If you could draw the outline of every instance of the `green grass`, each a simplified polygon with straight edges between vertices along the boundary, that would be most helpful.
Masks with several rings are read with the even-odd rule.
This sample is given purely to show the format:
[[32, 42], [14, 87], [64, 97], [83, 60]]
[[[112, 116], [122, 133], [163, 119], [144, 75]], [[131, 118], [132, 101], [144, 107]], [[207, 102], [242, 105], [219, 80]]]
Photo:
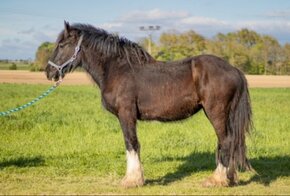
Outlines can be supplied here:
[[[290, 194], [290, 89], [251, 89], [255, 129], [247, 140], [249, 159], [259, 175], [249, 172], [239, 173], [241, 184], [235, 187], [225, 188], [203, 188], [200, 183], [213, 172], [215, 168], [214, 154], [216, 143], [216, 137], [212, 127], [202, 112], [185, 121], [172, 123], [148, 122], [138, 122], [138, 133], [142, 148], [141, 153], [146, 181], [146, 185], [140, 188], [126, 189], [120, 187], [119, 183], [125, 172], [126, 161], [123, 137], [117, 119], [101, 106], [99, 90], [91, 86], [60, 86], [57, 90], [37, 104], [21, 112], [5, 117], [0, 117], [0, 194], [124, 194]], [[32, 100], [49, 87], [44, 85], [28, 85], [0, 84], [0, 112]]]

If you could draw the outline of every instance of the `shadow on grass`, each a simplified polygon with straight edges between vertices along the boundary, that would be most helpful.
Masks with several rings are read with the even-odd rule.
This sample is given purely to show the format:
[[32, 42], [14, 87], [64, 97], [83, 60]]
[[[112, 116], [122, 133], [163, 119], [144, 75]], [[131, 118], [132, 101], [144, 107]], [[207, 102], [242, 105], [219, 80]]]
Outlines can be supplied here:
[[[164, 176], [157, 179], [150, 179], [146, 180], [146, 184], [151, 185], [167, 185], [173, 182], [181, 180], [186, 177], [198, 172], [205, 171], [214, 171], [215, 167], [215, 155], [212, 153], [207, 152], [203, 153], [192, 153], [185, 157], [164, 157], [163, 159], [157, 160], [157, 162], [170, 161], [182, 161], [181, 165], [173, 172], [169, 172]], [[290, 156], [277, 156], [275, 157], [262, 157], [251, 159], [250, 162], [257, 173], [252, 176], [249, 180], [240, 182], [240, 185], [246, 185], [252, 182], [256, 182], [267, 186], [279, 178], [284, 177], [290, 177]]]
[[43, 166], [45, 162], [45, 161], [41, 156], [37, 156], [35, 157], [28, 157], [30, 158], [25, 157], [21, 157], [14, 159], [9, 160], [5, 160], [1, 162], [0, 163], [0, 169], [4, 169], [5, 167], [9, 167], [13, 166], [18, 167], [32, 167]]
[[182, 161], [183, 163], [173, 172], [168, 173], [164, 176], [157, 179], [150, 179], [146, 180], [146, 184], [152, 185], [150, 184], [166, 185], [176, 181], [182, 180], [184, 178], [191, 175], [191, 174], [202, 171], [207, 171], [212, 170], [212, 172], [215, 168], [215, 156], [213, 153], [205, 152], [204, 153], [194, 152], [195, 153], [191, 153], [189, 156], [183, 157], [165, 157], [156, 161], [156, 162], [171, 161]]
[[279, 178], [284, 177], [290, 177], [290, 156], [278, 156], [274, 157], [260, 157], [252, 159], [250, 161], [255, 170], [256, 170], [257, 174], [253, 175], [249, 180], [240, 182], [241, 185], [246, 185], [252, 182], [256, 182], [265, 185], [263, 186], [268, 186], [273, 182]]

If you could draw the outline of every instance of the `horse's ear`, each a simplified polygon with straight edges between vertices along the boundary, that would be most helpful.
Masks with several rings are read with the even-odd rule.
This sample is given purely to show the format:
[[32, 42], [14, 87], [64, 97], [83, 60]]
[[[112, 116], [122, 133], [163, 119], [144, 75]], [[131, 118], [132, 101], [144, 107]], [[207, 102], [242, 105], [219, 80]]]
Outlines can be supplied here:
[[64, 36], [67, 37], [68, 37], [70, 30], [70, 26], [68, 22], [66, 21], [64, 21]]

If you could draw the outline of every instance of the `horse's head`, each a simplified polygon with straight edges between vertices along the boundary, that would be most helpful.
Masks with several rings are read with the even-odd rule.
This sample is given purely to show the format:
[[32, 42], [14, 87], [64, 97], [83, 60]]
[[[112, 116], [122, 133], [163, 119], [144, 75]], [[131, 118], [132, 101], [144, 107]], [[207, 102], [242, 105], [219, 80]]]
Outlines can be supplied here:
[[56, 42], [56, 46], [50, 59], [46, 68], [46, 74], [48, 79], [50, 80], [54, 79], [56, 81], [65, 76], [65, 74], [69, 72], [74, 70], [77, 67], [81, 65], [81, 48], [82, 38], [83, 38], [80, 31], [76, 29], [71, 28], [68, 22], [64, 22], [64, 29], [60, 34]]

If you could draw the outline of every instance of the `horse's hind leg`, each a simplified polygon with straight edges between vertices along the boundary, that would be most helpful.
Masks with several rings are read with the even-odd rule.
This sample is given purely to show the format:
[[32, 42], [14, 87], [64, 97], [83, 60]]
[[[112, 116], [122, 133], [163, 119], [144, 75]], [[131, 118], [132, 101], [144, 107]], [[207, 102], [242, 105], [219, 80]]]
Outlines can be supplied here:
[[138, 141], [136, 130], [136, 116], [133, 110], [129, 107], [130, 109], [124, 107], [119, 110], [118, 115], [119, 120], [121, 125], [124, 137], [126, 148], [127, 167], [126, 174], [121, 183], [122, 186], [127, 188], [131, 187], [142, 186], [144, 183], [143, 171], [140, 159], [140, 145]]
[[235, 167], [230, 166], [230, 137], [227, 136], [226, 126], [228, 118], [228, 113], [222, 105], [216, 105], [212, 107], [205, 107], [204, 109], [206, 114], [208, 118], [211, 122], [216, 132], [218, 138], [218, 142], [216, 154], [216, 161], [217, 167], [212, 176], [210, 177], [202, 184], [207, 187], [218, 186], [226, 186], [231, 185], [237, 183], [237, 175]]

